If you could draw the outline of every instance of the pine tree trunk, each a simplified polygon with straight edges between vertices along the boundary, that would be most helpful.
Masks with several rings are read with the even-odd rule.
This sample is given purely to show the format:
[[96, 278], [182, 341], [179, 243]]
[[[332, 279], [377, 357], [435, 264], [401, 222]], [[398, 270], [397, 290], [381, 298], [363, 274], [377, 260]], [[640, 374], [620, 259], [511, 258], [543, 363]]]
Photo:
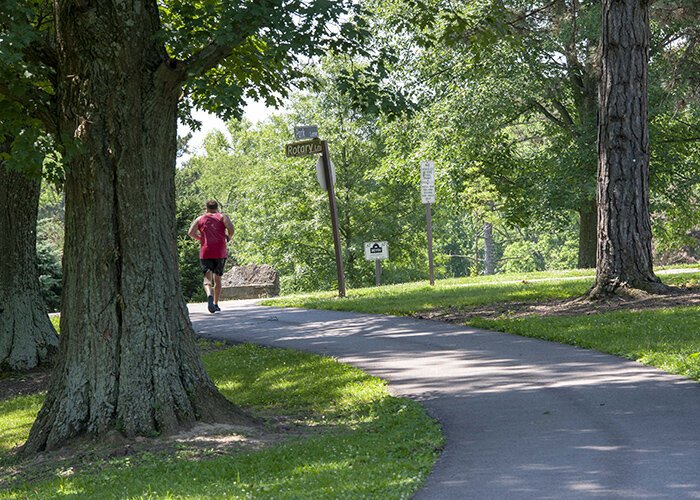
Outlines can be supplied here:
[[483, 230], [484, 240], [484, 275], [491, 275], [495, 274], [495, 247], [493, 235], [493, 225], [489, 222], [484, 222]]
[[597, 213], [595, 201], [591, 201], [579, 210], [579, 238], [578, 261], [578, 268], [596, 268], [597, 236]]
[[596, 282], [589, 295], [592, 299], [613, 295], [621, 288], [639, 289], [651, 292], [666, 291], [653, 272], [648, 184], [649, 170], [649, 151], [647, 105], [647, 75], [649, 44], [649, 29], [648, 6], [645, 0], [604, 0], [602, 30], [602, 74], [600, 92], [598, 187], [598, 229], [597, 272]]
[[91, 2], [56, 2], [56, 24], [59, 61], [58, 90], [61, 133], [78, 138], [79, 147], [70, 159], [66, 179], [66, 231], [60, 355], [47, 397], [24, 448], [25, 454], [60, 446], [70, 439], [83, 434], [100, 436], [116, 428], [127, 436], [169, 433], [198, 421], [248, 421], [218, 391], [203, 369], [180, 287], [176, 244], [174, 183], [179, 80], [173, 76], [157, 34], [159, 23], [156, 2], [117, 2], [98, 0]]
[[9, 170], [0, 161], [0, 256], [0, 351], [0, 370], [25, 371], [50, 363], [58, 348], [58, 336], [48, 317], [45, 305], [40, 293], [36, 255], [36, 228], [40, 189], [40, 181]]

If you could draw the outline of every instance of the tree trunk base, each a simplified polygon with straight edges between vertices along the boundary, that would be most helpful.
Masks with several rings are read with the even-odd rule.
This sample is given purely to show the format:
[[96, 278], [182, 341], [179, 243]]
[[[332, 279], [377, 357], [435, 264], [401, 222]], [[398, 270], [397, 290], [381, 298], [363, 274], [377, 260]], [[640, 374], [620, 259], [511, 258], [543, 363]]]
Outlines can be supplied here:
[[198, 423], [231, 425], [241, 427], [257, 429], [262, 427], [264, 421], [230, 402], [214, 388], [212, 392], [203, 387], [201, 393], [193, 398], [191, 418], [184, 418], [174, 421], [170, 418], [165, 421], [154, 421], [153, 431], [136, 433], [126, 432], [116, 420], [109, 429], [102, 429], [97, 432], [83, 429], [77, 432], [61, 418], [63, 409], [60, 401], [52, 401], [50, 406], [45, 405], [34, 424], [28, 440], [19, 450], [18, 454], [25, 459], [43, 451], [50, 451], [69, 446], [81, 447], [81, 443], [93, 441], [103, 441], [109, 436], [110, 441], [118, 440], [123, 443], [129, 443], [139, 437], [153, 438], [170, 436], [192, 428]]
[[677, 289], [664, 284], [657, 280], [653, 281], [650, 280], [632, 285], [625, 282], [607, 281], [598, 282], [581, 298], [584, 300], [594, 302], [617, 300], [626, 300], [624, 301], [646, 299], [656, 295], [668, 295], [676, 293]]

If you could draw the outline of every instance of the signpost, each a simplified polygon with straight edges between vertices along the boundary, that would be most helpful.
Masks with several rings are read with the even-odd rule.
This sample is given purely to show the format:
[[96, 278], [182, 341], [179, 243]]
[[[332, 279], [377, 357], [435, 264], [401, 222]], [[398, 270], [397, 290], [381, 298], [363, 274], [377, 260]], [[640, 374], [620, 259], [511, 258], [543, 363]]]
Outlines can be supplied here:
[[374, 242], [365, 242], [364, 246], [365, 256], [366, 260], [375, 260], [375, 282], [376, 286], [380, 286], [381, 264], [381, 260], [388, 259], [388, 242], [384, 241], [378, 241]]
[[434, 286], [434, 272], [433, 253], [432, 230], [431, 204], [435, 202], [435, 167], [433, 161], [421, 161], [420, 165], [421, 173], [421, 199], [422, 203], [426, 204], [426, 221], [427, 229], [428, 251], [429, 265], [430, 285]]
[[295, 138], [297, 135], [297, 130], [300, 130], [299, 135], [315, 132], [315, 138], [298, 142], [287, 144], [285, 148], [286, 157], [297, 157], [317, 154], [321, 154], [321, 160], [323, 171], [323, 178], [328, 193], [335, 254], [338, 284], [339, 296], [344, 298], [346, 294], [344, 274], [336, 203], [334, 192], [334, 176], [331, 171], [331, 165], [328, 146], [327, 142], [318, 139], [318, 133], [316, 125], [311, 127], [295, 127]]

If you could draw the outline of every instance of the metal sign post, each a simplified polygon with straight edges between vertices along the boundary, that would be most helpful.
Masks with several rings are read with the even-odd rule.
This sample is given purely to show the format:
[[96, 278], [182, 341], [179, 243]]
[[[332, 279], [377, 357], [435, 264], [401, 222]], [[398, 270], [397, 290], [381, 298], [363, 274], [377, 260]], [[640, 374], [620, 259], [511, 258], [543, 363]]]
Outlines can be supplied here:
[[315, 137], [311, 139], [285, 145], [285, 152], [287, 157], [297, 157], [317, 154], [321, 153], [321, 161], [323, 169], [323, 178], [325, 182], [325, 188], [328, 193], [335, 253], [339, 296], [344, 298], [346, 295], [344, 273], [336, 204], [334, 192], [334, 176], [331, 171], [331, 165], [328, 146], [327, 142], [318, 139], [318, 134], [316, 125], [311, 127], [297, 127], [295, 130], [295, 137], [305, 137], [310, 135]]
[[388, 259], [388, 243], [385, 241], [380, 241], [376, 242], [365, 242], [364, 247], [366, 260], [375, 260], [375, 285], [380, 287], [381, 265], [381, 260]]
[[427, 203], [426, 206], [426, 218], [427, 232], [428, 248], [429, 270], [429, 274], [430, 284], [432, 287], [435, 283], [434, 274], [433, 247], [431, 209], [431, 204]]
[[346, 294], [343, 264], [336, 203], [335, 201], [333, 176], [331, 174], [331, 165], [327, 141], [321, 141], [322, 145], [322, 158], [325, 183], [327, 187], [331, 216], [337, 273], [339, 297], [344, 298]]
[[435, 202], [435, 169], [433, 161], [421, 161], [420, 167], [421, 169], [421, 195], [422, 203], [426, 204], [426, 223], [427, 229], [428, 251], [429, 267], [430, 285], [433, 286], [435, 282], [434, 277], [433, 245], [432, 236], [432, 227], [431, 204]]

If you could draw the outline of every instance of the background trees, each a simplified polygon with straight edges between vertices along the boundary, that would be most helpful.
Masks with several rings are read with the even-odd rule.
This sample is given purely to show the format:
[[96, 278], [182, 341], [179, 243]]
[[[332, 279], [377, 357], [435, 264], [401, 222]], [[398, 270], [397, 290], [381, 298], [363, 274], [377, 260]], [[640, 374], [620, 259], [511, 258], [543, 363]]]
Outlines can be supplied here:
[[0, 252], [2, 259], [0, 266], [0, 369], [25, 370], [49, 363], [58, 346], [58, 337], [48, 318], [38, 279], [36, 247], [37, 243], [36, 233], [42, 166], [52, 147], [51, 134], [55, 134], [55, 118], [51, 112], [53, 104], [53, 72], [39, 61], [44, 50], [46, 39], [51, 36], [51, 18], [50, 9], [46, 2], [35, 2], [31, 7], [22, 3], [2, 1], [0, 5], [0, 112]]
[[[353, 61], [324, 67], [326, 78], [312, 98], [298, 99], [290, 112], [278, 119], [287, 122], [278, 132], [287, 135], [274, 152], [234, 146], [238, 156], [227, 164], [246, 164], [246, 156], [283, 170], [299, 168], [279, 158], [281, 143], [290, 140], [293, 124], [322, 122], [322, 135], [332, 136], [334, 126], [320, 115], [347, 116], [347, 122], [373, 123], [370, 144], [376, 144], [365, 178], [375, 182], [356, 185], [385, 202], [365, 204], [360, 189], [347, 207], [348, 221], [362, 220], [352, 215], [355, 206], [375, 210], [372, 215], [392, 240], [392, 260], [385, 263], [385, 278], [392, 282], [424, 276], [424, 256], [408, 257], [401, 254], [408, 247], [424, 248], [422, 208], [417, 202], [417, 164], [428, 157], [438, 164], [438, 201], [433, 208], [441, 276], [484, 272], [487, 247], [494, 256], [496, 270], [529, 270], [593, 265], [595, 261], [596, 226], [595, 200], [597, 86], [599, 67], [600, 6], [597, 2], [559, 1], [555, 2], [451, 3], [390, 0], [366, 3], [374, 11], [370, 21], [375, 38], [369, 45], [381, 62]], [[653, 8], [650, 81], [651, 219], [660, 250], [676, 249], [689, 242], [689, 231], [697, 225], [695, 205], [699, 166], [698, 143], [692, 131], [697, 119], [697, 83], [683, 69], [695, 61], [695, 27], [681, 20], [690, 6], [681, 2], [656, 3]], [[331, 287], [332, 277], [318, 273], [318, 282], [300, 280], [312, 267], [287, 268], [280, 257], [285, 252], [272, 243], [286, 228], [266, 225], [268, 234], [241, 234], [241, 251], [233, 250], [243, 262], [264, 260], [280, 267], [288, 290]], [[322, 265], [310, 255], [314, 249], [296, 244], [294, 261]], [[340, 115], [330, 103], [331, 87], [350, 97]], [[384, 102], [387, 92], [402, 93], [391, 102], [403, 102], [404, 115]], [[371, 284], [371, 271], [364, 266], [364, 273], [354, 273], [354, 283]], [[191, 162], [206, 170], [217, 156], [208, 150], [208, 158]], [[267, 192], [266, 203], [275, 205], [275, 193], [284, 192], [281, 185]], [[285, 226], [295, 227], [294, 210], [284, 213]], [[346, 259], [361, 262], [351, 251], [358, 246], [347, 244]], [[258, 239], [274, 252], [254, 252]], [[390, 109], [391, 117], [374, 118], [378, 109]], [[392, 201], [397, 205], [389, 220], [382, 219]], [[309, 214], [300, 208], [300, 220], [309, 223]], [[314, 206], [299, 195], [299, 206]], [[349, 180], [339, 174], [339, 190]], [[311, 231], [306, 231], [303, 241], [314, 241]], [[363, 172], [363, 166], [353, 166], [353, 172]], [[256, 209], [250, 204], [247, 209], [250, 217]], [[297, 183], [295, 192], [305, 189]]]

